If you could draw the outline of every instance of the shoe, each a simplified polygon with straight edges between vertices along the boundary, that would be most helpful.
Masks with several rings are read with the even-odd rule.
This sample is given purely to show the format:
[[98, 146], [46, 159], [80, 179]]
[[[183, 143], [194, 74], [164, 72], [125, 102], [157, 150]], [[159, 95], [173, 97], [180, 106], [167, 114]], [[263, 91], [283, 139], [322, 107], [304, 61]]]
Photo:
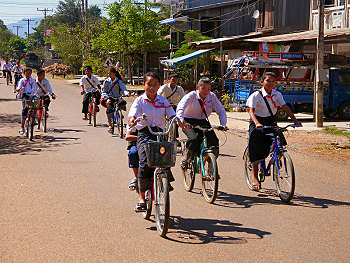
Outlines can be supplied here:
[[112, 135], [113, 131], [111, 127], [110, 127], [109, 126], [108, 133], [111, 133]]
[[88, 118], [87, 117], [83, 117], [82, 120], [88, 120]]
[[46, 112], [46, 118], [50, 117], [49, 116], [48, 112]]
[[147, 207], [146, 203], [138, 203], [135, 208], [135, 212], [142, 212], [146, 211]]
[[130, 191], [133, 191], [137, 189], [137, 179], [133, 179], [130, 183], [128, 187]]
[[13, 90], [13, 93], [16, 93], [16, 90]]
[[24, 130], [22, 129], [20, 129], [19, 132], [20, 135], [24, 135]]
[[99, 106], [96, 106], [96, 112], [99, 112], [100, 111]]
[[254, 184], [253, 182], [252, 189], [254, 191], [260, 191], [261, 187], [261, 184], [259, 182], [255, 182]]

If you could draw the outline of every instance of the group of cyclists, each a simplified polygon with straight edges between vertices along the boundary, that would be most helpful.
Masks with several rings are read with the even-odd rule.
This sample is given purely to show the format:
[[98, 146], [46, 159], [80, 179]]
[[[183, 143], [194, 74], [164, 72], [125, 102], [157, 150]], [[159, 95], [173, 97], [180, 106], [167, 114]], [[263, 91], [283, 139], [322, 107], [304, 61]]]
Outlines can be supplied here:
[[[14, 92], [15, 92], [17, 85], [19, 81], [23, 76], [24, 69], [23, 68], [20, 64], [20, 61], [18, 60], [14, 60], [13, 62], [9, 62], [8, 58], [5, 58], [5, 61], [1, 64], [1, 68], [3, 75], [4, 78], [8, 78], [9, 82], [9, 83], [13, 84], [14, 84]], [[12, 74], [13, 72], [14, 76], [14, 80], [15, 79], [14, 83], [13, 83]]]
[[[129, 167], [133, 169], [134, 176], [129, 185], [129, 190], [137, 190], [139, 196], [135, 211], [142, 212], [146, 210], [145, 192], [152, 187], [154, 169], [148, 166], [147, 157], [144, 145], [147, 140], [156, 140], [155, 136], [150, 132], [145, 121], [135, 122], [137, 118], [146, 114], [148, 121], [153, 131], [164, 131], [167, 119], [177, 118], [177, 123], [187, 137], [186, 145], [181, 163], [181, 169], [185, 170], [194, 154], [198, 154], [203, 137], [203, 131], [192, 126], [199, 126], [203, 128], [211, 128], [209, 117], [214, 109], [219, 118], [222, 130], [227, 130], [227, 117], [224, 107], [215, 94], [211, 90], [211, 79], [202, 77], [197, 84], [197, 89], [186, 94], [182, 87], [178, 85], [179, 75], [175, 74], [171, 75], [167, 83], [161, 87], [160, 77], [155, 73], [151, 72], [144, 75], [144, 93], [135, 99], [128, 113], [127, 133], [125, 138], [128, 142]], [[275, 82], [276, 76], [271, 72], [265, 72], [261, 79], [262, 88], [250, 96], [247, 102], [248, 111], [250, 116], [248, 154], [253, 168], [254, 180], [253, 190], [260, 191], [258, 176], [258, 164], [268, 156], [272, 142], [271, 137], [267, 136], [266, 131], [258, 129], [266, 125], [271, 126], [276, 125], [273, 115], [276, 113], [278, 107], [282, 107], [296, 125], [301, 125], [285, 102], [281, 93], [275, 90]], [[123, 83], [119, 72], [114, 68], [110, 68], [108, 72], [108, 78], [101, 84], [97, 78], [92, 73], [92, 68], [88, 65], [85, 69], [85, 75], [80, 79], [81, 93], [83, 97], [82, 107], [83, 119], [87, 119], [88, 104], [90, 97], [94, 96], [97, 105], [105, 106], [109, 128], [111, 133], [112, 116], [116, 106], [126, 110], [126, 101], [121, 97], [130, 95]], [[55, 99], [49, 82], [45, 77], [45, 70], [38, 70], [36, 81], [31, 78], [32, 70], [28, 68], [24, 70], [24, 77], [19, 80], [16, 90], [23, 102], [21, 135], [23, 132], [23, 127], [26, 114], [25, 100], [30, 96], [46, 96], [45, 103], [47, 110], [50, 102], [49, 94]], [[209, 131], [206, 135], [208, 147], [212, 148], [215, 155], [219, 157], [219, 141], [214, 131]], [[168, 175], [170, 181], [174, 180], [170, 171]], [[173, 189], [170, 184], [169, 191]], [[175, 136], [178, 138], [178, 131]]]

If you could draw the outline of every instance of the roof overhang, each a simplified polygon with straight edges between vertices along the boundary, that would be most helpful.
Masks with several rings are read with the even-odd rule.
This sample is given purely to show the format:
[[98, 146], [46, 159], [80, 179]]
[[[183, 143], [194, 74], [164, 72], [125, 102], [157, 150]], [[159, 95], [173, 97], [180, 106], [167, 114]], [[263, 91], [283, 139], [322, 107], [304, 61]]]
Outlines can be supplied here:
[[213, 48], [211, 49], [207, 49], [199, 50], [183, 56], [181, 57], [170, 59], [165, 60], [161, 60], [160, 63], [170, 68], [176, 68], [180, 65], [185, 63], [202, 55], [213, 50]]

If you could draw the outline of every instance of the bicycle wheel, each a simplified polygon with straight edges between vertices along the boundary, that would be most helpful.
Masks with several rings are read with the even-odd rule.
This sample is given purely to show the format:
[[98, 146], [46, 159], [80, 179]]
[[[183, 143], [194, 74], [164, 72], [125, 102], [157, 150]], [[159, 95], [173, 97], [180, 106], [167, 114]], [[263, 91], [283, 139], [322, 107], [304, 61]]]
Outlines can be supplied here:
[[156, 224], [158, 233], [161, 237], [165, 237], [167, 233], [169, 224], [170, 207], [169, 192], [169, 184], [165, 173], [163, 172], [155, 172], [155, 177], [156, 177], [154, 182], [156, 191], [155, 196], [155, 212]]
[[96, 127], [96, 114], [97, 116], [96, 108], [96, 104], [94, 101], [92, 104], [92, 115], [93, 123], [93, 127]]
[[183, 180], [184, 188], [187, 192], [191, 192], [193, 189], [195, 181], [195, 169], [192, 161], [187, 165], [187, 169], [185, 170], [182, 169]]
[[117, 110], [117, 126], [120, 139], [121, 138], [123, 138], [123, 116], [121, 110]]
[[34, 125], [34, 111], [32, 111], [29, 113], [28, 120], [28, 131], [27, 135], [29, 140], [32, 140], [33, 139]]
[[277, 192], [279, 196], [282, 201], [288, 203], [293, 197], [295, 189], [295, 175], [293, 163], [288, 153], [286, 152], [282, 152], [277, 155], [277, 159], [274, 164], [273, 170], [273, 174], [276, 186]]
[[150, 218], [152, 209], [152, 190], [147, 190], [145, 194], [145, 199], [147, 207], [145, 211], [145, 212], [141, 213], [143, 214], [143, 218], [147, 220]]
[[205, 199], [208, 203], [212, 203], [216, 200], [218, 189], [218, 183], [219, 179], [218, 174], [218, 169], [217, 164], [216, 157], [214, 153], [210, 152], [203, 156], [204, 167], [205, 171], [202, 171], [202, 177], [201, 175], [202, 181], [202, 193]]
[[37, 125], [37, 129], [40, 130], [41, 126], [42, 116], [42, 111], [40, 108], [38, 111], [37, 109], [37, 113], [39, 116]]
[[111, 124], [110, 128], [111, 126], [111, 134], [114, 134], [115, 128], [116, 114], [116, 112], [114, 112], [114, 114], [110, 123]]
[[41, 119], [42, 123], [42, 128], [43, 132], [47, 132], [47, 115], [46, 115], [47, 113], [45, 107], [44, 108], [43, 106]]
[[89, 124], [93, 123], [92, 122], [92, 105], [90, 101], [89, 103], [88, 110], [88, 114]]
[[245, 172], [246, 182], [250, 190], [254, 190], [253, 186], [254, 182], [254, 178], [252, 166], [250, 162], [250, 161], [248, 153], [248, 146], [245, 151], [243, 156]]
[[9, 84], [9, 74], [10, 73], [6, 72], [6, 82], [8, 86]]

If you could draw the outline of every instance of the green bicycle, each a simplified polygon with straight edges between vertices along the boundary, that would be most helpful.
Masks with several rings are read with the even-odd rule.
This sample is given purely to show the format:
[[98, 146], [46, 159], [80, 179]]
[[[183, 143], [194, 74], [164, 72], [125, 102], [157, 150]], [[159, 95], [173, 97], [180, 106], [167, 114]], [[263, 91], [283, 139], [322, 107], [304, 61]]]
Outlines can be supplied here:
[[[209, 128], [203, 128], [199, 126], [190, 126], [203, 131], [204, 136], [203, 141], [200, 147], [200, 152], [199, 157], [196, 153], [192, 161], [187, 164], [187, 168], [182, 170], [184, 189], [189, 192], [193, 190], [195, 179], [196, 173], [201, 174], [202, 190], [203, 196], [208, 203], [212, 203], [216, 200], [218, 189], [219, 178], [218, 171], [217, 158], [213, 151], [219, 147], [208, 147], [207, 142], [207, 138], [206, 133], [215, 129], [219, 130], [223, 130], [223, 126], [216, 126]], [[185, 151], [182, 151], [184, 155]]]

